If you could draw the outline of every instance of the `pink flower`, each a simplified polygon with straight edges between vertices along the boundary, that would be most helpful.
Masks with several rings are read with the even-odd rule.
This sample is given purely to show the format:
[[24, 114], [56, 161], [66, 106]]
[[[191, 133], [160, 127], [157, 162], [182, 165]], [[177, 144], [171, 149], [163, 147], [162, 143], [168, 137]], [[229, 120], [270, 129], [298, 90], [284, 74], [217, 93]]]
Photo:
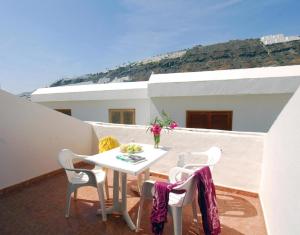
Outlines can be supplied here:
[[162, 129], [162, 127], [158, 124], [153, 124], [150, 130], [151, 130], [151, 132], [155, 135], [159, 135]]
[[178, 126], [177, 122], [173, 121], [169, 126], [170, 129], [174, 129], [174, 128], [178, 127]]

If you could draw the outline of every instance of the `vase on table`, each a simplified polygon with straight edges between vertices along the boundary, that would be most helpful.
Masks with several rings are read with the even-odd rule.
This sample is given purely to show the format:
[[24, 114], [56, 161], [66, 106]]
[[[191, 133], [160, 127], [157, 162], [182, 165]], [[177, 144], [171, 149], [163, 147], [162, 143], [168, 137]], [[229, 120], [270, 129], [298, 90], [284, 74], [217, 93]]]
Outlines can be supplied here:
[[154, 148], [159, 148], [160, 138], [160, 134], [154, 134]]

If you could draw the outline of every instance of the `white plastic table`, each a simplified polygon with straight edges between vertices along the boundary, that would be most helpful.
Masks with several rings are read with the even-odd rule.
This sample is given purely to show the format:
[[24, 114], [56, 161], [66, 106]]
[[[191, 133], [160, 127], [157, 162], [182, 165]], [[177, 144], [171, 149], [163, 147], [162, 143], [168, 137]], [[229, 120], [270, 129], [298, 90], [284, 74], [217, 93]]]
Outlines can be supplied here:
[[[152, 145], [142, 144], [138, 144], [143, 147], [143, 152], [137, 154], [137, 155], [145, 157], [147, 160], [140, 163], [136, 164], [129, 163], [116, 158], [116, 156], [122, 154], [118, 148], [113, 149], [99, 154], [89, 156], [84, 160], [90, 163], [103, 167], [111, 169], [114, 171], [113, 182], [113, 206], [107, 209], [107, 213], [120, 212], [123, 216], [130, 229], [135, 230], [135, 226], [130, 217], [127, 210], [127, 174], [135, 175], [136, 176], [148, 169], [156, 162], [164, 156], [168, 152], [162, 148], [155, 149]], [[119, 200], [119, 176], [120, 172], [122, 177], [122, 192], [121, 203]]]

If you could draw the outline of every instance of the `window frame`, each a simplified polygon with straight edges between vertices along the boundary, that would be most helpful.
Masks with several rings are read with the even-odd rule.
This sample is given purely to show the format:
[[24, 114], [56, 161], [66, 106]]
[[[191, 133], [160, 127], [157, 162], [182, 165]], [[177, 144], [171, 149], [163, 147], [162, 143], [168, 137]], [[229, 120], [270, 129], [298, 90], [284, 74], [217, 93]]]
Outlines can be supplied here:
[[[121, 123], [118, 124], [124, 124], [124, 117], [124, 112], [132, 112], [133, 114], [133, 122], [130, 124], [125, 124], [126, 125], [136, 125], [136, 116], [135, 118], [136, 114], [135, 109], [131, 108], [129, 109], [109, 109], [108, 112], [109, 119], [109, 123], [113, 123], [112, 120], [112, 112], [118, 112], [122, 113], [120, 115]], [[115, 122], [114, 124], [116, 124]]]

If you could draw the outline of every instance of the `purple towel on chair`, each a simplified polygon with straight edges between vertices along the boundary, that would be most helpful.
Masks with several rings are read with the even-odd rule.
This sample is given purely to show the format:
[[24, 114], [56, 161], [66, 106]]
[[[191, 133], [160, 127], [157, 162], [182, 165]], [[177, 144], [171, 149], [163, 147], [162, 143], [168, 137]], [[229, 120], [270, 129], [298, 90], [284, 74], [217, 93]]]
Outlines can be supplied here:
[[153, 205], [152, 208], [151, 216], [152, 232], [156, 235], [161, 235], [163, 231], [164, 227], [164, 224], [167, 220], [168, 205], [169, 197], [169, 193], [172, 191], [172, 192], [180, 194], [186, 192], [183, 190], [171, 191], [173, 190], [173, 188], [181, 184], [183, 182], [177, 182], [173, 184], [165, 182], [155, 182], [154, 187]]
[[[196, 177], [197, 181], [198, 193], [198, 201], [200, 209], [202, 214], [203, 228], [206, 235], [216, 235], [220, 234], [221, 230], [216, 201], [215, 189], [209, 167], [205, 167], [194, 173], [193, 177]], [[154, 187], [154, 191], [152, 211], [151, 216], [152, 232], [156, 235], [162, 235], [164, 227], [164, 224], [167, 220], [168, 204], [169, 198], [169, 194], [173, 189], [175, 187], [179, 185], [184, 182], [178, 182], [174, 184], [169, 183], [165, 182], [155, 182]], [[182, 193], [185, 191], [178, 191], [174, 193]]]
[[202, 216], [202, 218], [203, 228], [206, 235], [217, 235], [221, 233], [221, 228], [218, 214], [218, 210], [217, 206], [215, 188], [212, 178], [210, 169], [209, 167], [205, 167], [195, 172], [195, 177], [197, 177], [198, 197], [198, 201]]
[[172, 188], [173, 188], [172, 184], [165, 182], [155, 182], [154, 186], [154, 190], [153, 203], [151, 217], [152, 228], [152, 232], [156, 235], [161, 235], [163, 231], [164, 225], [167, 219], [168, 205], [169, 198], [169, 194]]

